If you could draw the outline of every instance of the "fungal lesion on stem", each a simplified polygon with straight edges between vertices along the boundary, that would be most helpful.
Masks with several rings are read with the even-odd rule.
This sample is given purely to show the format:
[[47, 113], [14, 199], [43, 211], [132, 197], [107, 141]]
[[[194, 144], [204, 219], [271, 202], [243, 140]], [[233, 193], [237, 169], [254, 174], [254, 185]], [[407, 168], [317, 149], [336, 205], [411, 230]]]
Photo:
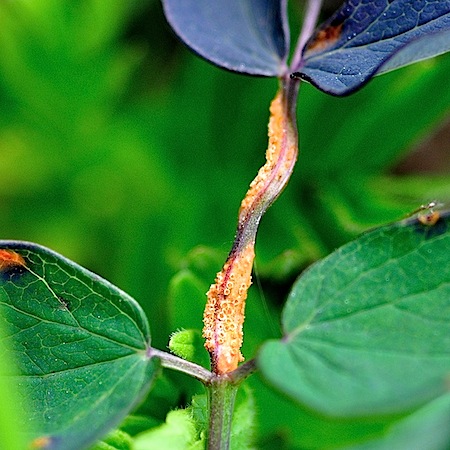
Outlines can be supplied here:
[[287, 77], [280, 80], [280, 87], [270, 106], [270, 118], [268, 128], [268, 147], [266, 153], [266, 161], [251, 184], [240, 206], [236, 236], [232, 248], [222, 269], [217, 275], [207, 294], [207, 302], [204, 313], [204, 321], [203, 335], [205, 339], [205, 347], [210, 353], [212, 372], [218, 375], [224, 375], [235, 370], [244, 359], [240, 350], [243, 340], [243, 327], [245, 315], [245, 304], [248, 290], [251, 284], [251, 275], [255, 253], [254, 249], [257, 230], [262, 216], [280, 194], [288, 182], [296, 161], [298, 152], [298, 139], [295, 115], [296, 101], [299, 81]]

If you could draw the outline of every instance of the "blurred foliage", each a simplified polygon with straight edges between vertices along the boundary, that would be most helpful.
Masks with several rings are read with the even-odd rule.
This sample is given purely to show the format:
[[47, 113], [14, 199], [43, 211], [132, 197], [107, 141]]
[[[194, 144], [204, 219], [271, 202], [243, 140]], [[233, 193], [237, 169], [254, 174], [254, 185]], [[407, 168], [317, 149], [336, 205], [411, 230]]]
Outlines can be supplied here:
[[[276, 92], [277, 80], [240, 76], [219, 70], [193, 56], [175, 40], [164, 20], [159, 2], [151, 0], [40, 0], [0, 1], [0, 229], [1, 238], [34, 241], [51, 248], [98, 273], [134, 296], [146, 310], [152, 328], [153, 346], [166, 347], [170, 333], [179, 328], [200, 328], [203, 293], [223, 262], [232, 243], [240, 200], [264, 159], [269, 102]], [[400, 218], [423, 203], [436, 198], [444, 202], [450, 199], [449, 169], [438, 167], [436, 173], [398, 173], [396, 167], [406, 158], [414, 158], [413, 150], [448, 118], [450, 111], [450, 91], [448, 87], [450, 54], [376, 78], [362, 91], [343, 99], [329, 97], [308, 85], [301, 86], [299, 101], [300, 158], [290, 185], [263, 219], [256, 246], [258, 285], [249, 297], [245, 355], [250, 358], [264, 339], [279, 334], [278, 310], [294, 278], [306, 266], [368, 228]], [[264, 394], [256, 396], [259, 428], [274, 436], [291, 436], [296, 426], [303, 446], [323, 438], [328, 445], [341, 433], [345, 438], [383, 428], [384, 419], [364, 424], [362, 433], [355, 423], [343, 425], [299, 409], [265, 388], [256, 379], [249, 382]], [[187, 393], [202, 392], [197, 382], [182, 378]], [[194, 304], [181, 301], [190, 298], [182, 289], [195, 291]], [[169, 280], [179, 271], [183, 286]], [[268, 411], [276, 405], [276, 414]]]
[[[21, 450], [26, 446], [25, 434], [28, 430], [21, 429], [18, 425], [22, 421], [21, 412], [14, 408], [18, 393], [16, 387], [11, 381], [11, 376], [5, 376], [6, 374], [10, 375], [16, 372], [14, 363], [9, 356], [3, 346], [0, 349], [0, 393], [1, 397], [0, 418], [0, 449]], [[6, 334], [4, 321], [0, 320], [0, 342], [4, 342]]]

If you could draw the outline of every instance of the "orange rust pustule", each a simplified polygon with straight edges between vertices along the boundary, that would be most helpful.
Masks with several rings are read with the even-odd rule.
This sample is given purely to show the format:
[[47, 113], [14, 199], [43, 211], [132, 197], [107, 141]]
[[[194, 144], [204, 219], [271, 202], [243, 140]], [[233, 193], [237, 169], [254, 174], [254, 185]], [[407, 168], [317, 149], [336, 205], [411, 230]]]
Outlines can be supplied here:
[[233, 371], [243, 359], [240, 349], [243, 341], [243, 327], [247, 292], [251, 284], [251, 274], [254, 258], [254, 245], [260, 218], [281, 192], [289, 179], [296, 161], [298, 149], [297, 134], [293, 105], [287, 97], [293, 92], [286, 90], [283, 84], [271, 104], [268, 130], [269, 140], [265, 164], [259, 171], [240, 206], [238, 229], [232, 249], [222, 270], [217, 275], [215, 282], [208, 291], [203, 320], [204, 324], [203, 333], [206, 348], [210, 354], [213, 373], [223, 375]]
[[208, 301], [204, 312], [203, 323], [204, 321], [203, 336], [205, 340], [205, 347], [211, 355], [212, 368], [215, 373], [221, 375], [228, 373], [236, 369], [239, 362], [244, 360], [240, 350], [243, 339], [243, 326], [245, 315], [245, 303], [248, 289], [251, 284], [251, 274], [254, 257], [254, 245], [252, 241], [241, 251], [230, 255], [223, 268], [217, 275], [215, 282], [210, 288], [207, 294]]
[[5, 272], [11, 269], [19, 267], [26, 267], [25, 261], [23, 257], [17, 253], [13, 251], [5, 249], [0, 249], [0, 272]]
[[433, 226], [437, 223], [440, 218], [440, 216], [439, 212], [435, 211], [429, 211], [428, 213], [424, 214], [419, 214], [418, 217], [419, 222], [424, 225], [429, 226]]
[[318, 31], [314, 37], [308, 44], [306, 48], [307, 51], [321, 51], [326, 49], [332, 45], [340, 38], [342, 31], [343, 23], [336, 25], [331, 25], [323, 29]]
[[48, 436], [42, 436], [33, 440], [30, 444], [29, 448], [32, 449], [44, 449], [48, 448], [51, 444], [52, 442], [52, 438]]
[[240, 223], [249, 215], [259, 208], [264, 212], [277, 196], [283, 188], [290, 174], [290, 170], [296, 162], [298, 149], [297, 144], [297, 134], [290, 119], [288, 111], [287, 102], [283, 90], [280, 90], [270, 105], [270, 118], [268, 128], [269, 143], [266, 153], [266, 162], [250, 185], [249, 189], [241, 203], [239, 214]]

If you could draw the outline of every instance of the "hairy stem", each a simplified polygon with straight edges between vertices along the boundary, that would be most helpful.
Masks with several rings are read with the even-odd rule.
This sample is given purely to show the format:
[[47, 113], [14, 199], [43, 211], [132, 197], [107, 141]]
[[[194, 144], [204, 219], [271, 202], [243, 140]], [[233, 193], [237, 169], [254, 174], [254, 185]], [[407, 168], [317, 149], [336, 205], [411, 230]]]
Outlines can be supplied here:
[[162, 367], [176, 370], [187, 374], [192, 376], [205, 384], [210, 383], [213, 377], [212, 373], [206, 369], [196, 364], [171, 354], [154, 348], [150, 348], [147, 352], [147, 356], [152, 357], [156, 357], [160, 359]]
[[238, 387], [238, 385], [232, 383], [226, 378], [222, 379], [218, 377], [208, 386], [209, 418], [209, 426], [207, 444], [208, 450], [227, 450], [229, 447], [232, 419], [235, 399]]

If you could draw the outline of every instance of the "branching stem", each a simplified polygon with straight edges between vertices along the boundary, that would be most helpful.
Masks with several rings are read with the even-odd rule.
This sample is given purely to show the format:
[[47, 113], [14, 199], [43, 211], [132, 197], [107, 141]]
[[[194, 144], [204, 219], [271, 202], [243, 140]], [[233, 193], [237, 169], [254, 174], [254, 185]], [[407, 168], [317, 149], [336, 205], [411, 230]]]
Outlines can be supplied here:
[[161, 362], [162, 367], [178, 371], [191, 376], [199, 380], [207, 387], [219, 380], [226, 381], [237, 386], [245, 379], [253, 373], [256, 369], [256, 363], [254, 359], [250, 360], [243, 364], [235, 370], [224, 376], [219, 376], [197, 364], [188, 361], [170, 353], [152, 348], [150, 348], [147, 353], [147, 357], [157, 357]]
[[176, 370], [187, 374], [192, 376], [202, 382], [206, 385], [210, 383], [214, 375], [208, 370], [196, 364], [164, 351], [158, 350], [154, 348], [150, 348], [148, 352], [148, 357], [156, 357], [160, 359], [162, 367]]

